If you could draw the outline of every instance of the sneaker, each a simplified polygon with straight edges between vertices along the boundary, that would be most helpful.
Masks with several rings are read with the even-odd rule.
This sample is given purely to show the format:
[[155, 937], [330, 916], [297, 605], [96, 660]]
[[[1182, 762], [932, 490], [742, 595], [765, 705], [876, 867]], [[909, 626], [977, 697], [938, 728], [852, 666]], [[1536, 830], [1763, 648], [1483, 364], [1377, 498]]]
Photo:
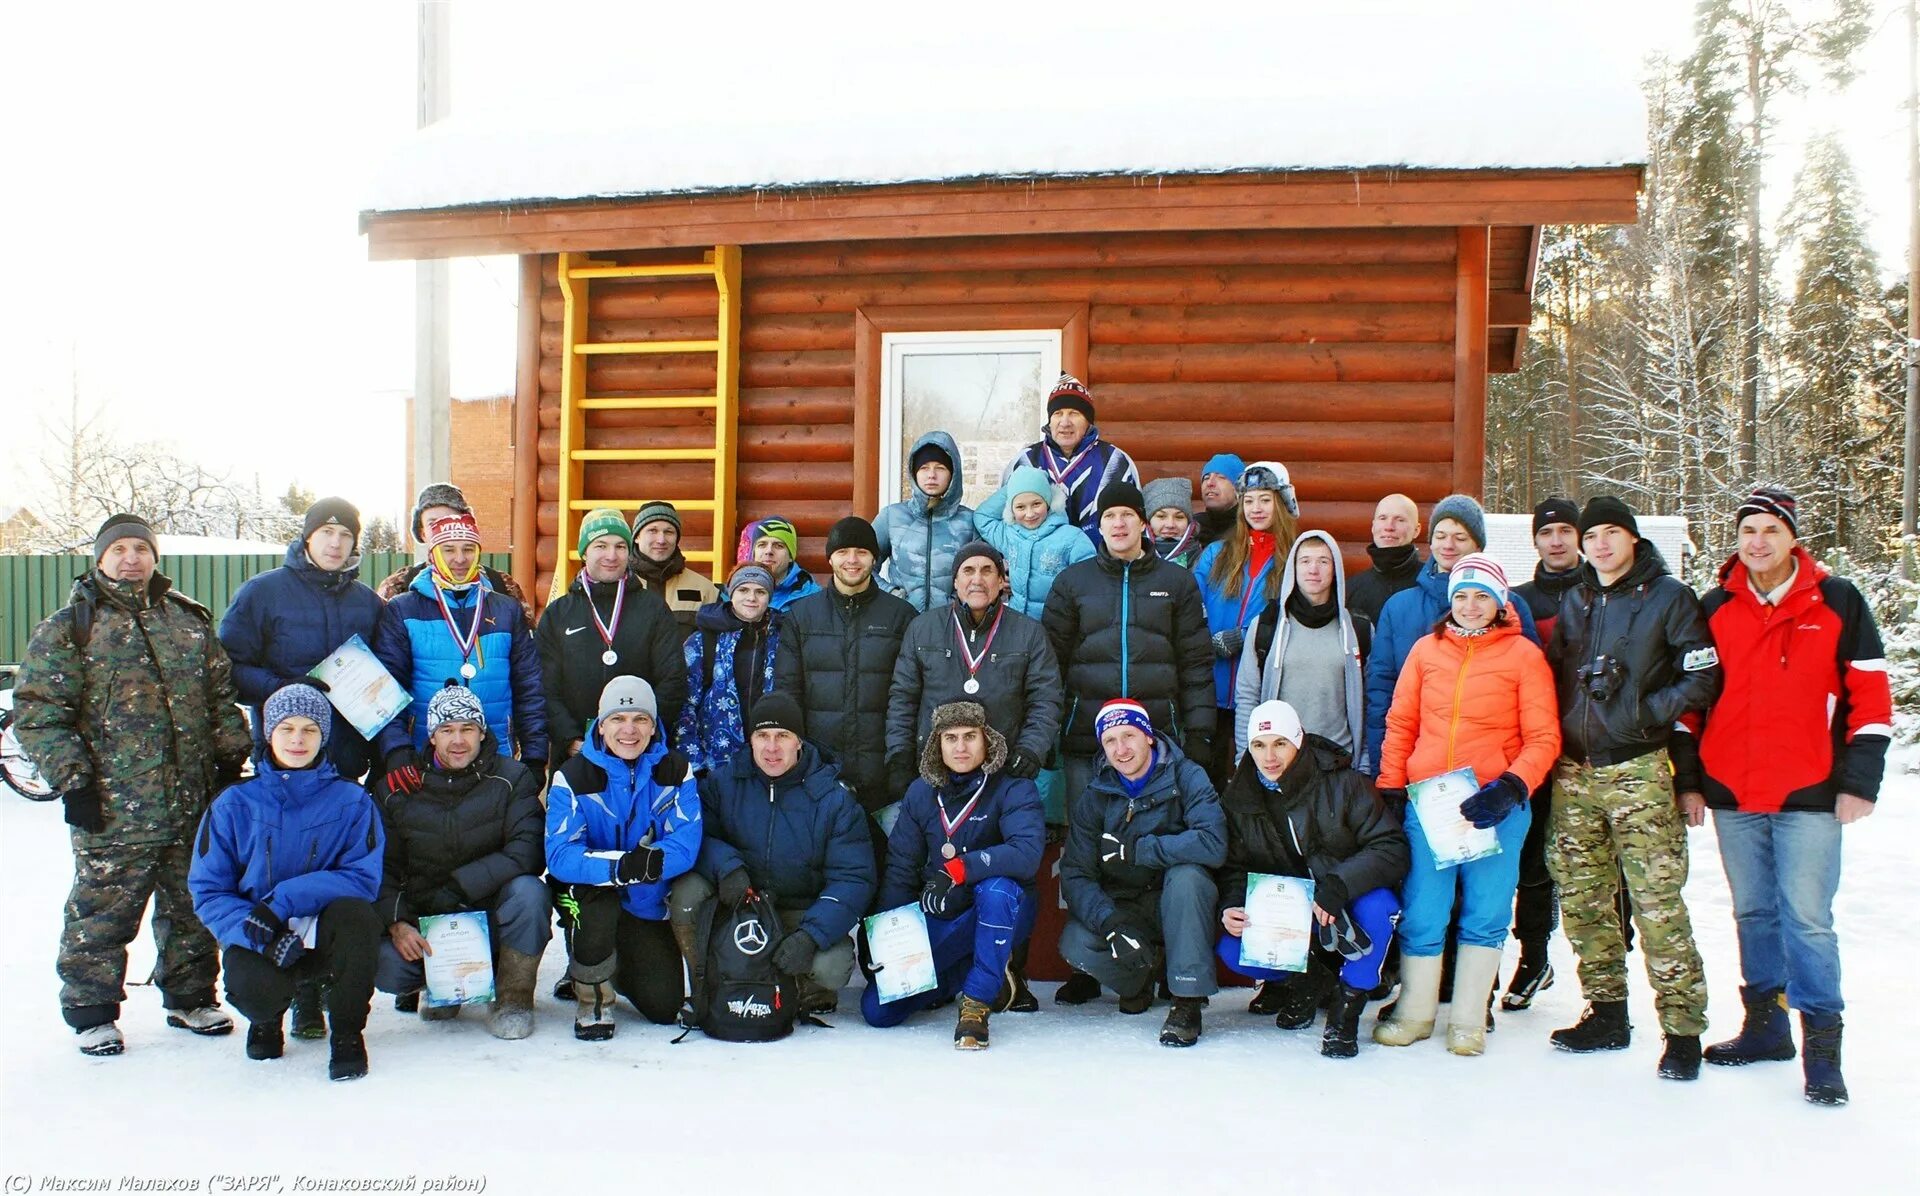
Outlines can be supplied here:
[[1555, 975], [1544, 945], [1537, 946], [1523, 945], [1519, 961], [1501, 1002], [1501, 1007], [1508, 1011], [1517, 1011], [1529, 1008], [1535, 995], [1553, 986]]
[[1665, 1038], [1665, 1048], [1658, 1065], [1658, 1073], [1661, 1078], [1679, 1081], [1696, 1081], [1700, 1074], [1702, 1055], [1700, 1039], [1697, 1035], [1683, 1035], [1667, 1034]]
[[1089, 975], [1075, 971], [1067, 981], [1061, 984], [1054, 996], [1055, 1004], [1070, 1005], [1082, 1005], [1099, 997], [1101, 989], [1099, 982]]
[[337, 1036], [333, 1037], [328, 1073], [331, 1081], [348, 1081], [365, 1077], [368, 1073], [368, 1059], [363, 1036], [357, 1032], [348, 1036]]
[[1625, 1001], [1591, 1002], [1579, 1022], [1574, 1026], [1554, 1031], [1550, 1037], [1554, 1047], [1574, 1053], [1590, 1053], [1599, 1051], [1625, 1049], [1630, 1045], [1631, 1031]]
[[124, 1050], [124, 1040], [115, 1023], [107, 1022], [77, 1030], [78, 1048], [85, 1056], [102, 1057], [120, 1055]]
[[223, 1036], [232, 1032], [235, 1024], [233, 1018], [223, 1009], [216, 1005], [208, 1005], [189, 1010], [169, 1010], [165, 1019], [169, 1026], [188, 1030], [197, 1035], [208, 1036]]
[[989, 1009], [987, 1005], [963, 994], [959, 1003], [959, 1012], [954, 1033], [955, 1048], [959, 1050], [985, 1050], [989, 1044]]
[[291, 1008], [292, 1032], [295, 1037], [310, 1040], [317, 1040], [328, 1036], [321, 985], [318, 981], [302, 981], [297, 984]]
[[1196, 997], [1174, 997], [1171, 1009], [1161, 1030], [1159, 1040], [1162, 1045], [1174, 1047], [1189, 1047], [1196, 1044], [1202, 1034], [1202, 1017], [1203, 999]]
[[263, 1061], [282, 1057], [284, 1050], [284, 1035], [281, 1021], [277, 1019], [271, 1022], [250, 1022], [246, 1040], [246, 1054], [249, 1059]]

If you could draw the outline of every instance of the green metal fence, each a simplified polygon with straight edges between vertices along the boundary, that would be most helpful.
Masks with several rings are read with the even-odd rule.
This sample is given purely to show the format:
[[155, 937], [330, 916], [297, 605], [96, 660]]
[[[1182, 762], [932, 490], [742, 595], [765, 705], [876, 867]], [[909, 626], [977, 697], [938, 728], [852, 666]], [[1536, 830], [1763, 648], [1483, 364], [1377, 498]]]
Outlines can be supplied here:
[[[92, 560], [84, 555], [46, 556], [0, 555], [0, 664], [16, 664], [22, 659], [32, 632], [39, 622], [66, 603], [73, 580], [91, 568]], [[216, 624], [241, 584], [255, 574], [282, 565], [285, 554], [162, 557], [161, 568], [181, 591], [211, 608]], [[413, 554], [405, 552], [370, 553], [362, 559], [361, 578], [371, 585], [413, 561]], [[509, 554], [483, 554], [483, 562], [502, 572], [511, 567]]]

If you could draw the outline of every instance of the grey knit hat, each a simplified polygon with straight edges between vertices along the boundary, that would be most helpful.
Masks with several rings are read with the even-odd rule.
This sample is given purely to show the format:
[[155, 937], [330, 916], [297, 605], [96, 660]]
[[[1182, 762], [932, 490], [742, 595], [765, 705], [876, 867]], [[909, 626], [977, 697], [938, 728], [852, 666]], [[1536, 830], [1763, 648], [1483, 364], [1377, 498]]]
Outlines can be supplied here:
[[1480, 503], [1469, 495], [1453, 494], [1442, 499], [1434, 506], [1429, 523], [1430, 528], [1436, 526], [1444, 519], [1451, 519], [1458, 523], [1469, 533], [1478, 549], [1484, 550], [1487, 545], [1487, 531], [1484, 511]]
[[427, 731], [430, 736], [441, 724], [449, 722], [465, 722], [477, 725], [484, 731], [487, 726], [483, 704], [470, 688], [450, 683], [437, 691], [428, 702], [426, 711]]
[[934, 711], [930, 731], [923, 746], [919, 766], [919, 776], [936, 789], [950, 781], [950, 775], [940, 750], [939, 736], [943, 730], [964, 727], [983, 727], [987, 745], [987, 756], [982, 768], [992, 774], [1004, 769], [1009, 748], [1004, 737], [989, 724], [984, 705], [973, 701], [956, 701], [942, 704]]
[[658, 722], [657, 700], [652, 686], [644, 678], [624, 674], [608, 682], [601, 694], [597, 714], [598, 720], [619, 712], [637, 712], [645, 714]]
[[262, 720], [264, 737], [269, 738], [280, 723], [290, 717], [307, 717], [320, 727], [323, 749], [331, 735], [332, 709], [326, 696], [310, 685], [295, 683], [281, 688], [269, 696], [263, 706]]
[[1142, 491], [1149, 518], [1159, 510], [1170, 507], [1177, 508], [1191, 516], [1193, 487], [1191, 479], [1184, 477], [1157, 478], [1146, 483]]

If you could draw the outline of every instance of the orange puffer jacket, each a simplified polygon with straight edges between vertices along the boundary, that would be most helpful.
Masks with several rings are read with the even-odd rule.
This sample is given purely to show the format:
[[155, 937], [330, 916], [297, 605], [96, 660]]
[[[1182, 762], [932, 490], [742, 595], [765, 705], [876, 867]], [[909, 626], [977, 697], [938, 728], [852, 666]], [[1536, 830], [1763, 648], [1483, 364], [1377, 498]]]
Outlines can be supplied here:
[[1521, 634], [1519, 621], [1510, 604], [1504, 624], [1491, 627], [1484, 636], [1425, 635], [1416, 643], [1400, 673], [1387, 717], [1387, 732], [1380, 759], [1379, 786], [1395, 788], [1469, 766], [1482, 785], [1509, 771], [1521, 779], [1530, 793], [1541, 785], [1557, 760], [1561, 743], [1554, 678], [1540, 648]]

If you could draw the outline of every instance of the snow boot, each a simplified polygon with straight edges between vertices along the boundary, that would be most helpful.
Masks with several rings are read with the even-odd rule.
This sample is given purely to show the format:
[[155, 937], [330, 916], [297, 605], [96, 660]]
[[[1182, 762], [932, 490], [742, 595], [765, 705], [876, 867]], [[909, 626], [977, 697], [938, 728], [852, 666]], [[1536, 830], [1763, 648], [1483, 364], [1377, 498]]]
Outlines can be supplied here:
[[1310, 1025], [1318, 1011], [1337, 985], [1337, 975], [1317, 959], [1310, 956], [1306, 971], [1281, 983], [1275, 1010], [1276, 1026], [1282, 1029], [1299, 1029]]
[[1162, 1045], [1176, 1047], [1189, 1047], [1196, 1044], [1202, 1034], [1202, 1013], [1204, 997], [1177, 997], [1173, 998], [1172, 1007], [1161, 1030], [1159, 1040]]
[[1101, 989], [1099, 982], [1089, 975], [1074, 971], [1067, 981], [1061, 984], [1054, 996], [1056, 1004], [1073, 1006], [1087, 1003], [1099, 997]]
[[496, 996], [488, 1012], [488, 1030], [494, 1037], [506, 1040], [517, 1040], [529, 1037], [534, 1029], [534, 999], [539, 957], [502, 946], [499, 953], [495, 979]]
[[291, 1007], [292, 1017], [292, 1033], [296, 1038], [315, 1040], [328, 1036], [324, 1000], [321, 981], [315, 980], [304, 980], [296, 983]]
[[1745, 1012], [1742, 1030], [1732, 1039], [1706, 1047], [1704, 1056], [1706, 1063], [1723, 1066], [1740, 1066], [1761, 1061], [1786, 1061], [1795, 1055], [1784, 989], [1760, 989], [1743, 985], [1741, 989]]
[[124, 1050], [124, 1038], [114, 1022], [106, 1022], [76, 1030], [78, 1048], [83, 1054], [95, 1057], [119, 1056]]
[[1431, 1037], [1437, 1015], [1439, 985], [1443, 965], [1441, 956], [1416, 956], [1403, 954], [1401, 965], [1401, 991], [1391, 1016], [1378, 1022], [1373, 1032], [1374, 1042], [1386, 1046], [1406, 1046]]
[[1666, 1034], [1665, 1047], [1658, 1065], [1658, 1073], [1661, 1078], [1686, 1082], [1698, 1080], [1700, 1072], [1702, 1054], [1699, 1035]]
[[1631, 1029], [1625, 1001], [1590, 1002], [1580, 1021], [1574, 1026], [1554, 1031], [1549, 1037], [1555, 1047], [1574, 1053], [1590, 1053], [1599, 1051], [1625, 1049], [1630, 1045]]
[[396, 1012], [404, 1014], [417, 1014], [419, 1010], [420, 998], [418, 991], [396, 994], [393, 999], [393, 1007]]
[[989, 1007], [983, 1003], [963, 994], [959, 1003], [959, 1010], [954, 1035], [954, 1043], [956, 1050], [987, 1050], [989, 1043]]
[[838, 1010], [838, 993], [816, 983], [809, 975], [795, 977], [796, 996], [801, 1014], [810, 1015], [833, 1014]]
[[271, 1021], [250, 1022], [248, 1030], [245, 1049], [248, 1059], [262, 1061], [280, 1058], [284, 1052], [284, 1033], [282, 1019], [276, 1018]]
[[553, 987], [552, 992], [554, 999], [563, 1002], [574, 1001], [576, 997], [573, 978], [569, 975], [563, 974]]
[[1247, 1007], [1247, 1013], [1271, 1017], [1279, 1011], [1285, 981], [1271, 980], [1260, 982], [1256, 987], [1255, 992]]
[[1029, 941], [1023, 940], [1015, 948], [1010, 955], [1001, 992], [991, 1007], [994, 1012], [1009, 1012], [1022, 1013], [1037, 1012], [1039, 1007], [1037, 999], [1031, 991], [1025, 974], [1029, 957]]
[[1841, 1055], [1843, 1024], [1840, 1014], [1809, 1014], [1802, 1012], [1801, 1017], [1803, 1065], [1805, 1079], [1804, 1096], [1810, 1103], [1835, 1106], [1848, 1104], [1849, 1096], [1841, 1071]]
[[1332, 995], [1327, 1007], [1327, 1014], [1320, 1054], [1329, 1058], [1351, 1058], [1357, 1056], [1357, 1027], [1363, 1009], [1369, 997], [1369, 991], [1356, 988], [1341, 982]]
[[235, 1024], [232, 1017], [217, 1005], [211, 1004], [188, 1010], [169, 1010], [165, 1019], [169, 1026], [188, 1030], [197, 1035], [206, 1036], [223, 1036], [232, 1032]]
[[1549, 960], [1547, 940], [1522, 941], [1519, 960], [1501, 1003], [1503, 1010], [1518, 1011], [1528, 1009], [1537, 994], [1552, 987], [1556, 976]]
[[1143, 1013], [1151, 1008], [1155, 999], [1155, 986], [1150, 980], [1135, 993], [1118, 997], [1118, 1008], [1123, 1014], [1136, 1015]]
[[1484, 1053], [1488, 1008], [1501, 961], [1501, 950], [1495, 947], [1464, 945], [1458, 949], [1454, 990], [1447, 1033], [1447, 1049], [1455, 1055], [1476, 1056]]
[[349, 1081], [365, 1077], [368, 1073], [368, 1057], [362, 1033], [355, 1032], [347, 1035], [335, 1034], [332, 1039], [328, 1074], [331, 1081]]

